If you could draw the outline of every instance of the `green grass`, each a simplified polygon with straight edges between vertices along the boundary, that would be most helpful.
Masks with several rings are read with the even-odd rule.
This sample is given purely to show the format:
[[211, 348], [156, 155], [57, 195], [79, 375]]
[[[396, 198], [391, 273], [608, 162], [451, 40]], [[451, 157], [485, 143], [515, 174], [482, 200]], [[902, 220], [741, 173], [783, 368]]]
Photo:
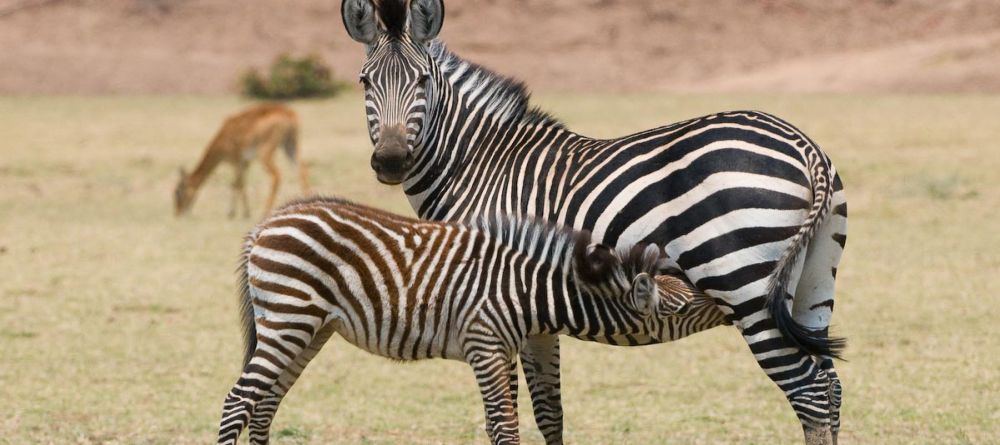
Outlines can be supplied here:
[[[223, 118], [244, 104], [232, 98], [120, 97], [112, 98], [0, 98], [0, 400], [0, 443], [212, 443], [222, 399], [239, 372], [241, 351], [233, 275], [242, 235], [255, 220], [226, 220], [231, 172], [224, 169], [206, 185], [189, 219], [174, 220], [170, 200], [178, 165], [191, 167]], [[849, 361], [838, 365], [845, 386], [844, 443], [996, 443], [1000, 434], [1000, 332], [996, 321], [1000, 311], [1000, 97], [796, 96], [542, 96], [539, 101], [578, 130], [593, 136], [611, 136], [722, 109], [753, 108], [772, 112], [796, 123], [827, 150], [844, 176], [850, 203], [850, 234], [840, 276], [834, 331], [850, 338]], [[564, 393], [567, 437], [570, 443], [789, 443], [801, 440], [798, 423], [779, 390], [761, 373], [735, 329], [722, 328], [667, 345], [627, 350], [564, 340]], [[470, 370], [463, 363], [438, 361], [400, 364], [376, 358], [334, 339], [311, 365], [281, 408], [274, 425], [274, 444], [486, 443], [481, 403]], [[316, 189], [411, 214], [400, 189], [378, 185], [368, 167], [370, 153], [360, 96], [352, 93], [336, 100], [294, 103], [303, 120], [302, 148]], [[522, 432], [526, 443], [541, 443], [522, 390]], [[265, 195], [263, 176], [255, 166], [251, 179], [253, 203], [259, 207]], [[281, 196], [293, 197], [297, 187], [288, 174]]]

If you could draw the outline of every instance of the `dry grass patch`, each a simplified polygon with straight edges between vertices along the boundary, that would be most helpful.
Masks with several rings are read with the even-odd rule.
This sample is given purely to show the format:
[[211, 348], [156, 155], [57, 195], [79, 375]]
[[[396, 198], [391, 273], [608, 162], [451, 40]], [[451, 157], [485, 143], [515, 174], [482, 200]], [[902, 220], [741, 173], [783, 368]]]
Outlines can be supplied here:
[[[241, 354], [233, 276], [241, 235], [255, 221], [225, 219], [231, 173], [224, 169], [206, 185], [188, 220], [172, 218], [170, 196], [178, 165], [192, 165], [223, 117], [244, 105], [233, 98], [125, 97], [117, 98], [0, 98], [0, 132], [4, 137], [0, 168], [0, 383], [6, 414], [0, 422], [0, 443], [204, 443], [213, 441], [222, 399], [238, 372]], [[540, 101], [578, 130], [597, 136], [611, 136], [712, 111], [740, 108], [764, 109], [797, 123], [830, 153], [845, 178], [850, 204], [850, 234], [842, 267], [834, 329], [850, 338], [849, 361], [839, 365], [845, 386], [844, 437], [849, 443], [992, 443], [1000, 436], [1000, 343], [996, 342], [1000, 279], [1000, 125], [1000, 97], [760, 96], [607, 96], [543, 96]], [[624, 350], [567, 340], [564, 347], [566, 424], [570, 443], [791, 443], [800, 439], [799, 427], [784, 398], [758, 368], [735, 330], [722, 328], [669, 345]], [[337, 443], [485, 443], [481, 406], [471, 373], [463, 363], [435, 361], [401, 365], [367, 355], [334, 339], [313, 363], [281, 409], [274, 426], [276, 444]], [[411, 214], [400, 190], [378, 185], [367, 167], [370, 154], [360, 96], [349, 95], [337, 100], [293, 103], [303, 120], [302, 150], [317, 190]], [[521, 410], [526, 444], [542, 443], [527, 409]], [[265, 191], [262, 173], [253, 166], [250, 184], [257, 204]], [[290, 198], [298, 186], [287, 181], [281, 195]]]

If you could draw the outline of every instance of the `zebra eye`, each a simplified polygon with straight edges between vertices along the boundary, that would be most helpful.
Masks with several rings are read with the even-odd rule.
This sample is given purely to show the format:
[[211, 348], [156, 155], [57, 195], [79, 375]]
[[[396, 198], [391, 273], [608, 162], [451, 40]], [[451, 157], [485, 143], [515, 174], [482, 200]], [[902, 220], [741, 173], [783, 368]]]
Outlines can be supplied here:
[[361, 83], [366, 88], [370, 86], [370, 81], [367, 75], [363, 73], [359, 75], [359, 83]]

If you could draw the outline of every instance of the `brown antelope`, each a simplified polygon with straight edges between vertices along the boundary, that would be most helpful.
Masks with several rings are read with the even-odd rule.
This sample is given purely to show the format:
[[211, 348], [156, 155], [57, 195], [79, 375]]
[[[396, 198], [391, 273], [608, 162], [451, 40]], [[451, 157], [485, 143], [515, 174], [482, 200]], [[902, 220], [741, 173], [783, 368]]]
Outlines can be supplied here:
[[175, 214], [179, 216], [189, 212], [199, 188], [219, 164], [225, 162], [233, 165], [235, 172], [229, 218], [235, 217], [237, 210], [237, 202], [242, 201], [244, 218], [249, 216], [249, 205], [245, 187], [245, 174], [249, 165], [255, 158], [259, 160], [271, 178], [271, 185], [264, 209], [265, 215], [272, 208], [281, 182], [281, 176], [273, 156], [280, 144], [286, 155], [296, 164], [303, 192], [308, 194], [309, 188], [306, 169], [299, 156], [297, 144], [298, 138], [298, 120], [294, 111], [280, 104], [261, 104], [249, 108], [238, 114], [228, 117], [205, 151], [201, 160], [193, 172], [188, 175], [182, 166], [179, 180], [174, 193]]

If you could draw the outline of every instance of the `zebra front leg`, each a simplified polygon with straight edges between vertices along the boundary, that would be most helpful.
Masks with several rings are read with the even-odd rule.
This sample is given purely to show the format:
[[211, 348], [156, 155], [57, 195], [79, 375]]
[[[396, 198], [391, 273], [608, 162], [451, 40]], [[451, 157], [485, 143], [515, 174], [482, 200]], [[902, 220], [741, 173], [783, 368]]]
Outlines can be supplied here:
[[[508, 373], [510, 381], [510, 388], [511, 398], [513, 402], [514, 413], [518, 411], [518, 384], [517, 361], [512, 359], [509, 366]], [[492, 431], [493, 427], [489, 416], [486, 416], [484, 424], [487, 432]]]
[[563, 441], [563, 414], [561, 402], [559, 337], [554, 335], [542, 335], [529, 338], [520, 354], [521, 361], [532, 402], [534, 417], [547, 445], [561, 445]]
[[518, 385], [519, 385], [518, 378], [518, 363], [515, 357], [510, 362], [508, 372], [509, 384], [511, 396], [513, 403], [513, 408], [516, 413], [518, 410], [518, 394], [519, 390]]
[[253, 412], [249, 424], [249, 437], [251, 445], [265, 445], [269, 444], [270, 427], [277, 410], [282, 400], [300, 376], [306, 366], [318, 353], [335, 331], [334, 324], [330, 323], [317, 334], [309, 345], [281, 375], [273, 387], [270, 395], [265, 397], [258, 403]]
[[515, 359], [499, 352], [494, 353], [476, 352], [468, 361], [472, 367], [482, 395], [487, 422], [486, 421], [487, 432], [493, 445], [515, 445], [519, 443], [518, 419], [516, 409], [516, 404], [511, 395], [510, 367], [512, 362], [516, 363]]

